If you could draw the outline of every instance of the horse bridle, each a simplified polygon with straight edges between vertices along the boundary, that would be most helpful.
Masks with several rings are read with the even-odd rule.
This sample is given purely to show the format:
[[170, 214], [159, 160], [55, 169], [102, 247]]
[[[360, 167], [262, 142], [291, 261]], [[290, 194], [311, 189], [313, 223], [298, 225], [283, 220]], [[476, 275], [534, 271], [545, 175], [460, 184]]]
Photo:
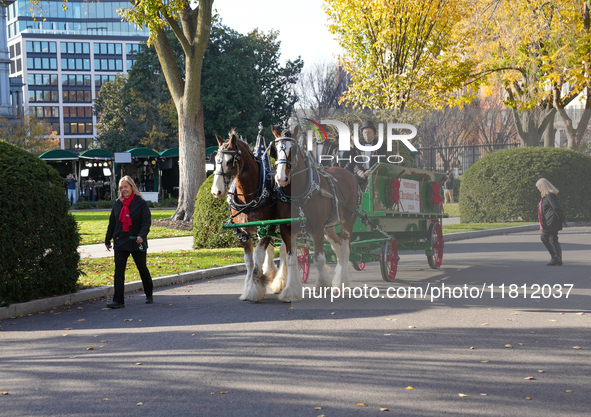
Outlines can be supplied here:
[[[299, 154], [299, 148], [295, 140], [289, 137], [282, 137], [275, 139], [272, 143], [277, 143], [276, 147], [277, 153], [277, 158], [274, 165], [275, 167], [281, 164], [285, 164], [289, 170], [290, 174], [288, 178], [288, 184], [290, 181], [292, 176], [300, 173], [308, 169], [308, 167], [302, 171], [294, 173], [290, 171], [292, 166], [297, 166]], [[291, 142], [292, 146], [292, 161], [287, 158], [286, 147], [286, 142]], [[280, 152], [284, 154], [281, 156]]]
[[[223, 149], [224, 143], [219, 148], [215, 160], [216, 166], [216, 170], [212, 173], [215, 175], [221, 175], [223, 179], [226, 190], [228, 190], [230, 184], [232, 180], [232, 174], [237, 164], [240, 160], [241, 156], [241, 152], [240, 148], [236, 145], [236, 149], [232, 150]], [[223, 172], [223, 155], [232, 155], [232, 167], [227, 172]], [[220, 171], [217, 170], [218, 163], [220, 167]]]

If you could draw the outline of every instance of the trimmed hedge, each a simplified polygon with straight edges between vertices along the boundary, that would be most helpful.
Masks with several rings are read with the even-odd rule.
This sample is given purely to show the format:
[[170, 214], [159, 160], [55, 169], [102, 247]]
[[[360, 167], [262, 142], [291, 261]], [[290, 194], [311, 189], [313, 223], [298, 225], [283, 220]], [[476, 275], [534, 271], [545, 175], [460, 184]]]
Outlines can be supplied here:
[[193, 246], [195, 249], [202, 248], [211, 248], [234, 247], [238, 247], [238, 241], [232, 232], [221, 228], [227, 221], [230, 213], [226, 198], [217, 199], [211, 193], [214, 175], [210, 175], [206, 181], [201, 186], [195, 200], [195, 210], [193, 220], [193, 231], [194, 241]]
[[24, 302], [37, 298], [69, 293], [77, 290], [77, 281], [81, 272], [78, 265], [80, 257], [77, 251], [80, 241], [77, 223], [73, 215], [68, 213], [69, 205], [63, 186], [63, 182], [56, 170], [29, 153], [0, 140], [0, 308], [15, 302]]
[[579, 152], [567, 149], [528, 147], [511, 150], [497, 151], [482, 158], [469, 168], [461, 179], [460, 214], [462, 222], [495, 222], [512, 221], [520, 219], [530, 222], [538, 221], [538, 209], [540, 194], [535, 185], [538, 179], [546, 178], [560, 191], [558, 196], [568, 221], [582, 221], [591, 219], [591, 159]]

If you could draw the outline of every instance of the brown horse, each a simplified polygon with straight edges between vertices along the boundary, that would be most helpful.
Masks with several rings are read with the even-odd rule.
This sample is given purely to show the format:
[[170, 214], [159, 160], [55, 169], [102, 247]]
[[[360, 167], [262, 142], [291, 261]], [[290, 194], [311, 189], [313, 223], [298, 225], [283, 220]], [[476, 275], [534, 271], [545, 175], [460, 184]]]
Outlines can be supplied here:
[[[219, 147], [218, 153], [215, 159], [214, 179], [211, 191], [216, 198], [221, 198], [228, 195], [228, 200], [235, 223], [241, 223], [289, 217], [290, 207], [288, 203], [274, 203], [271, 199], [271, 189], [266, 193], [261, 189], [265, 173], [261, 171], [261, 167], [247, 144], [238, 138], [236, 132], [232, 130], [227, 141], [216, 135]], [[244, 251], [244, 257], [247, 270], [244, 286], [240, 299], [255, 302], [262, 300], [265, 296], [267, 284], [271, 286], [274, 291], [281, 291], [285, 285], [287, 270], [283, 265], [279, 274], [273, 260], [274, 256], [274, 247], [271, 243], [273, 239], [268, 236], [260, 239], [254, 251], [251, 236], [256, 233], [256, 227], [238, 229], [238, 236]], [[289, 225], [281, 225], [280, 229], [283, 239], [289, 239]], [[232, 188], [228, 189], [232, 182]]]
[[[359, 186], [353, 173], [343, 168], [334, 167], [324, 170], [316, 166], [293, 140], [283, 136], [273, 128], [277, 155], [275, 180], [278, 185], [291, 192], [292, 218], [302, 214], [306, 217], [306, 232], [312, 236], [314, 247], [314, 261], [320, 275], [316, 287], [340, 287], [349, 285], [350, 273], [348, 268], [352, 231], [356, 218], [356, 213], [360, 200]], [[332, 283], [325, 267], [324, 240], [326, 236], [337, 256], [338, 263]], [[340, 224], [341, 232], [339, 237], [334, 228], [336, 224]]]

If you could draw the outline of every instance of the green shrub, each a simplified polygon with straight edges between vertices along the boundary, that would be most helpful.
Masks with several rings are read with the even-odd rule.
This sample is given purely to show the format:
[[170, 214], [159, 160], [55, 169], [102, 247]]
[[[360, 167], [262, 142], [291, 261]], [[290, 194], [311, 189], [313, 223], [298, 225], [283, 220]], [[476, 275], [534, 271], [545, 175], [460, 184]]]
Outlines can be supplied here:
[[65, 294], [76, 291], [78, 278], [80, 274], [78, 246], [81, 242], [77, 224], [73, 215], [68, 213], [69, 205], [62, 181], [57, 171], [29, 153], [0, 140], [0, 306], [6, 306], [15, 302], [25, 302], [34, 298]]
[[591, 186], [589, 182], [591, 175], [591, 159], [579, 152], [567, 149], [528, 147], [519, 149], [499, 151], [485, 156], [468, 169], [464, 175], [461, 184], [460, 209], [462, 222], [498, 222], [519, 220], [534, 222], [538, 220], [538, 206], [540, 199], [540, 194], [535, 185], [538, 179], [546, 178], [560, 191], [558, 195], [567, 220], [572, 221], [587, 220], [591, 219]]
[[164, 199], [158, 202], [156, 205], [158, 207], [166, 208], [167, 207], [174, 207], [178, 206], [178, 199], [172, 198], [167, 198], [169, 199]]
[[95, 202], [95, 207], [98, 208], [104, 209], [107, 208], [112, 208], [114, 203], [112, 200], [100, 200]]
[[87, 201], [80, 201], [75, 204], [72, 205], [71, 208], [77, 210], [82, 210], [89, 209], [93, 207], [93, 205], [91, 202]]
[[222, 225], [225, 224], [229, 217], [229, 208], [225, 198], [217, 199], [211, 194], [211, 189], [213, 182], [213, 175], [211, 175], [201, 186], [196, 198], [195, 199], [195, 209], [193, 221], [193, 231], [194, 241], [193, 245], [195, 249], [202, 248], [211, 248], [234, 247], [238, 246], [238, 241], [234, 236], [232, 232], [227, 230], [222, 230]]

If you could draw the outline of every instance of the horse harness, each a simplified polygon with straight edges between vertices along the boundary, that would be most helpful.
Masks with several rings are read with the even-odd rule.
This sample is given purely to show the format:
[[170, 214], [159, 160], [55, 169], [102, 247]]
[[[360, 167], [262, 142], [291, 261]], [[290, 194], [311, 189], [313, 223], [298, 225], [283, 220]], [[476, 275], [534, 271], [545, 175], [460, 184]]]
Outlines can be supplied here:
[[[332, 213], [336, 213], [336, 223], [331, 228], [342, 222], [340, 215], [339, 205], [343, 205], [352, 212], [351, 217], [356, 215], [356, 210], [348, 205], [346, 202], [339, 199], [337, 189], [343, 194], [335, 178], [311, 160], [309, 154], [303, 154], [300, 147], [296, 144], [294, 140], [288, 137], [282, 137], [275, 140], [278, 145], [278, 153], [275, 165], [286, 164], [290, 170], [292, 165], [297, 166], [300, 156], [304, 161], [305, 167], [298, 171], [290, 173], [290, 178], [309, 171], [307, 178], [307, 183], [304, 188], [304, 192], [297, 196], [290, 196], [286, 194], [283, 188], [274, 183], [274, 192], [277, 198], [282, 201], [290, 201], [294, 206], [298, 208], [300, 217], [305, 217], [302, 208], [307, 201], [319, 194], [323, 197], [331, 199], [333, 207]], [[296, 147], [293, 164], [287, 157], [285, 142], [292, 141], [292, 148]], [[320, 178], [324, 178], [329, 186], [330, 192], [321, 186]], [[335, 220], [333, 215], [325, 222], [326, 227]], [[303, 222], [300, 227], [305, 231], [301, 234], [306, 234]], [[281, 151], [284, 155], [279, 155]]]
[[[238, 171], [236, 178], [240, 173], [240, 166], [238, 163], [241, 159], [242, 152], [238, 146], [235, 150], [219, 149], [216, 159], [216, 167], [218, 163], [222, 166], [222, 155], [232, 155], [232, 167], [228, 172], [224, 173], [222, 167], [221, 171], [214, 171], [214, 175], [221, 175], [228, 193], [227, 202], [230, 208], [230, 216], [226, 224], [232, 224], [235, 218], [241, 214], [245, 214], [260, 209], [266, 205], [275, 203], [272, 193], [272, 174], [270, 170], [270, 161], [267, 154], [266, 159], [264, 155], [266, 149], [264, 138], [259, 134], [256, 147], [257, 151], [256, 155], [250, 153], [259, 166], [259, 181], [255, 197], [248, 203], [243, 203], [237, 200], [239, 195], [246, 196], [254, 194], [255, 192], [247, 194], [238, 194], [236, 191], [236, 181], [233, 181], [232, 173], [238, 164]], [[242, 229], [233, 229], [234, 233], [240, 241], [245, 242], [252, 237]], [[231, 214], [233, 209], [236, 214]]]

